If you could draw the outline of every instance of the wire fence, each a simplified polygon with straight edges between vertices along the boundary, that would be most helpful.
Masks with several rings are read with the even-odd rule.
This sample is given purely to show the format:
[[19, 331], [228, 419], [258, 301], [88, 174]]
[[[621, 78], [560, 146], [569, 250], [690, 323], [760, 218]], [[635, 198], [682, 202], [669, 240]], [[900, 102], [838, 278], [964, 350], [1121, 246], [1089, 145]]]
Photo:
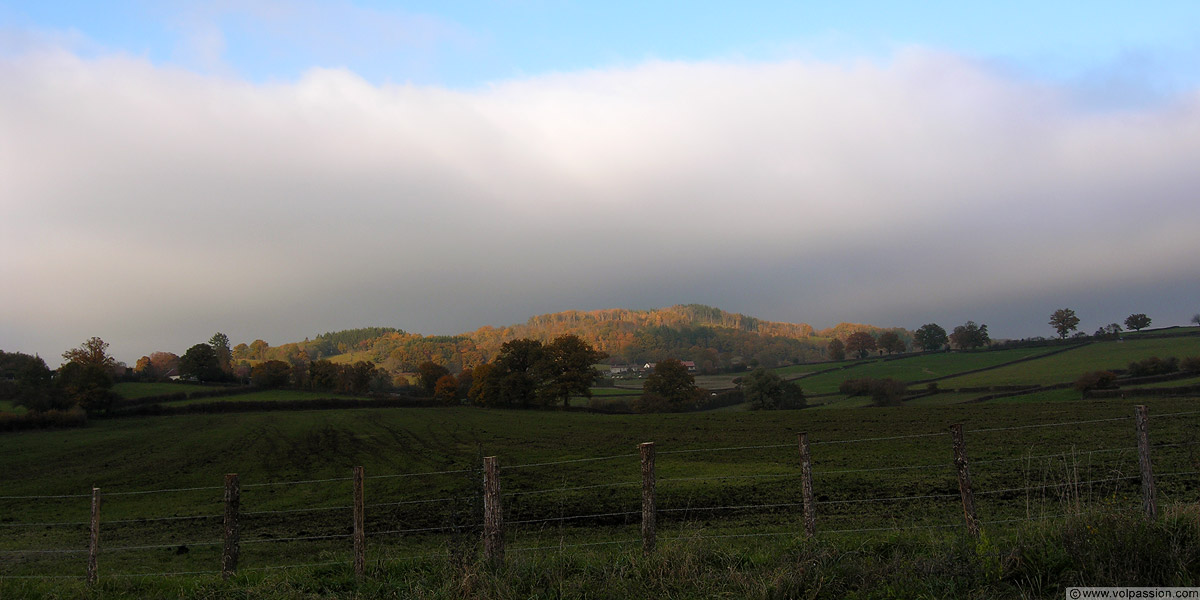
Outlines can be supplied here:
[[[271, 509], [255, 503], [281, 501], [263, 497], [243, 506], [236, 495], [232, 516], [237, 528], [230, 543], [230, 485], [101, 491], [90, 494], [0, 495], [0, 501], [93, 501], [92, 520], [0, 521], [7, 538], [0, 546], [0, 579], [96, 579], [95, 558], [101, 554], [118, 566], [105, 577], [228, 576], [232, 545], [234, 572], [348, 566], [348, 559], [311, 562], [312, 556], [362, 556], [367, 538], [392, 549], [387, 561], [419, 560], [477, 552], [481, 538], [487, 555], [489, 535], [515, 542], [507, 551], [517, 553], [640, 545], [651, 552], [653, 543], [856, 534], [909, 530], [948, 530], [1006, 526], [1065, 518], [1103, 500], [1105, 505], [1154, 514], [1155, 490], [1175, 505], [1197, 501], [1187, 495], [1200, 479], [1199, 439], [1104, 446], [1093, 428], [1137, 420], [1133, 416], [967, 429], [962, 433], [983, 448], [980, 459], [953, 456], [946, 432], [808, 441], [803, 434], [798, 443], [672, 449], [591, 457], [577, 457], [501, 466], [493, 495], [486, 494], [487, 469], [467, 468], [343, 477], [250, 482], [236, 487], [247, 490], [352, 484], [354, 503]], [[185, 514], [112, 519], [100, 518], [99, 500], [217, 491], [224, 492], [225, 514]], [[1083, 432], [1094, 446], [1037, 452], [1037, 445], [1016, 449], [987, 435], [1003, 432], [1050, 428]], [[222, 568], [137, 569], [150, 561], [115, 557], [164, 550], [188, 556]], [[867, 453], [856, 445], [912, 440], [920, 446], [910, 464], [869, 465], [865, 461], [899, 459], [891, 448]], [[254, 555], [258, 559], [310, 557], [310, 561], [236, 567], [238, 551], [282, 547], [290, 550]], [[71, 546], [45, 547], [31, 541], [64, 539], [44, 532], [55, 528], [90, 529], [90, 539]], [[386, 482], [450, 477], [435, 485], [388, 489]], [[372, 504], [363, 501], [363, 479], [390, 496]], [[66, 564], [81, 565], [79, 554], [90, 558], [87, 574], [64, 574]], [[1200, 410], [1156, 415], [1154, 419], [1174, 419], [1200, 415]], [[856, 448], [840, 452], [819, 451], [808, 457], [810, 447]], [[657, 536], [659, 521], [681, 533]], [[412, 497], [429, 486], [442, 492], [432, 497]], [[615, 472], [627, 474], [621, 481], [596, 481]], [[598, 463], [612, 463], [598, 475], [588, 470]], [[97, 543], [98, 530], [107, 532], [104, 546]], [[1158, 472], [1146, 471], [1151, 453]], [[418, 550], [416, 554], [395, 554], [396, 549]], [[560, 478], [559, 485], [544, 485], [552, 477]], [[553, 477], [536, 474], [537, 470], [552, 470]], [[560, 541], [545, 545], [548, 534]]]

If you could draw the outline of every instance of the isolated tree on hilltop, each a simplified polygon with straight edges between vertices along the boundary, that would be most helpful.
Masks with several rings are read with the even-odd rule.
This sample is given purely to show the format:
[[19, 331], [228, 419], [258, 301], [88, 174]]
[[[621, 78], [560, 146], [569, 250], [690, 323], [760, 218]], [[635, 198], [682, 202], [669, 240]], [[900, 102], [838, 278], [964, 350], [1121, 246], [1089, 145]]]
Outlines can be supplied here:
[[877, 348], [876, 340], [869, 333], [860, 331], [852, 334], [848, 337], [845, 343], [846, 350], [857, 354], [860, 359], [866, 357], [869, 352]]
[[954, 346], [959, 349], [972, 349], [989, 345], [990, 339], [986, 324], [978, 325], [972, 321], [968, 321], [966, 324], [957, 326], [949, 336], [948, 341]]
[[1055, 311], [1051, 316], [1048, 324], [1052, 326], [1057, 332], [1061, 339], [1065, 339], [1068, 333], [1077, 329], [1080, 320], [1072, 309], [1066, 308], [1062, 308]]
[[914, 333], [914, 343], [926, 351], [933, 351], [942, 349], [948, 342], [947, 332], [940, 326], [934, 323], [930, 323], [921, 326]]
[[1126, 328], [1138, 331], [1149, 326], [1151, 323], [1151, 318], [1143, 313], [1136, 313], [1130, 315], [1124, 322]]
[[1198, 313], [1193, 315], [1190, 322], [1195, 325], [1200, 326], [1200, 313]]
[[65, 361], [86, 365], [93, 365], [112, 370], [116, 365], [116, 360], [107, 354], [108, 343], [97, 337], [92, 337], [78, 347], [66, 351], [61, 355]]

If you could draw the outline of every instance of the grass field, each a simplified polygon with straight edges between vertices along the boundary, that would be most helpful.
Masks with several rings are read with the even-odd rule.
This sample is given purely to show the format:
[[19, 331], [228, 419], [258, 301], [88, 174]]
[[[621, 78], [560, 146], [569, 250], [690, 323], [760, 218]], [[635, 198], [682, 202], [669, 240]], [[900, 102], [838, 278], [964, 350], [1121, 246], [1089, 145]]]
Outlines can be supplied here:
[[[903, 381], [914, 381], [944, 377], [966, 371], [985, 368], [1049, 352], [1046, 348], [1033, 348], [984, 352], [942, 353], [922, 355], [887, 361], [878, 360], [849, 369], [820, 374], [799, 379], [798, 383], [808, 393], [823, 393], [836, 392], [843, 380], [869, 377], [880, 379], [889, 377]], [[957, 387], [947, 384], [942, 384], [943, 387]]]
[[140, 382], [122, 382], [114, 385], [113, 392], [127, 399], [136, 399], [144, 397], [204, 391], [209, 391], [220, 388], [197, 384], [175, 383]]
[[1171, 356], [1180, 357], [1200, 355], [1200, 338], [1194, 337], [1157, 339], [1128, 339], [1123, 342], [1104, 342], [1091, 344], [1085, 347], [1035, 361], [1017, 364], [989, 371], [956, 377], [939, 382], [943, 388], [952, 388], [1001, 385], [1070, 383], [1086, 372], [1107, 369], [1124, 369], [1130, 361], [1155, 356], [1165, 358]]
[[186, 405], [219, 402], [273, 402], [296, 401], [336, 398], [355, 398], [353, 396], [328, 392], [322, 392], [298, 390], [267, 390], [229, 396], [198, 398], [163, 403], [167, 406], [181, 406]]
[[24, 407], [15, 405], [12, 400], [0, 400], [0, 412], [5, 412], [19, 414], [23, 414], [27, 411]]
[[[348, 597], [388, 580], [416, 597], [526, 597], [540, 582], [566, 587], [539, 593], [571, 598], [627, 589], [631, 595], [775, 597], [805, 570], [785, 567], [820, 553], [807, 583], [830, 586], [841, 563], [883, 586], [889, 572], [918, 586], [931, 571], [943, 573], [930, 597], [959, 596], [965, 589], [996, 586], [994, 592], [975, 597], [1012, 597], [1030, 563], [975, 566], [1001, 573], [991, 579], [963, 571], [963, 556], [1008, 556], [1031, 536], [1075, 535], [1066, 524], [1047, 533], [1038, 523], [1101, 511], [1087, 526], [1124, 528], [1105, 520], [1135, 513], [1139, 504], [1132, 407], [1150, 406], [1154, 464], [1161, 504], [1194, 504], [1200, 495], [1200, 407], [1196, 398], [1081, 400], [1072, 389], [971, 404], [971, 395], [938, 394], [902, 406], [865, 409], [866, 398], [821, 398], [828, 403], [801, 411], [759, 412], [742, 407], [668, 416], [486, 410], [471, 407], [254, 412], [92, 420], [85, 428], [0, 434], [0, 597], [73, 596], [81, 589], [74, 581], [3, 579], [5, 576], [82, 575], [90, 488], [98, 486], [104, 495], [102, 567], [108, 596]], [[498, 456], [510, 559], [502, 570], [476, 570], [482, 456]], [[128, 577], [129, 574], [212, 572], [220, 563], [221, 484], [226, 473], [239, 473], [243, 488], [243, 575], [224, 585], [210, 574], [169, 579]], [[991, 541], [1004, 549], [961, 547], [961, 509], [946, 428], [964, 423], [980, 517]], [[349, 546], [350, 467], [361, 465], [367, 470], [367, 526], [373, 583], [356, 584], [345, 568]], [[640, 470], [637, 443], [654, 440], [661, 553], [660, 557], [640, 558]], [[799, 532], [797, 433], [807, 432], [811, 443], [819, 538], [810, 543]], [[1092, 359], [1126, 362], [1143, 354], [1194, 356], [1196, 339], [1145, 339], [1092, 350]], [[1053, 564], [1057, 579], [1019, 584], [1059, 598], [1070, 576], [1096, 566], [1060, 567], [1081, 554], [1069, 543]], [[1171, 550], [1187, 583], [1200, 577], [1200, 562], [1189, 563], [1192, 550]], [[947, 369], [923, 356], [859, 368], [891, 368], [911, 360], [910, 372]], [[1102, 343], [1020, 365], [1036, 372], [1043, 361], [1063, 361]], [[955, 367], [977, 363], [976, 354], [944, 355]], [[1108, 544], [1127, 559], [1134, 535]], [[1028, 551], [1059, 556], [1058, 541]], [[288, 400], [303, 392], [256, 392]], [[436, 557], [466, 551], [464, 562]], [[202, 402], [244, 399], [249, 395], [201, 399]], [[275, 571], [291, 564], [331, 564]]]

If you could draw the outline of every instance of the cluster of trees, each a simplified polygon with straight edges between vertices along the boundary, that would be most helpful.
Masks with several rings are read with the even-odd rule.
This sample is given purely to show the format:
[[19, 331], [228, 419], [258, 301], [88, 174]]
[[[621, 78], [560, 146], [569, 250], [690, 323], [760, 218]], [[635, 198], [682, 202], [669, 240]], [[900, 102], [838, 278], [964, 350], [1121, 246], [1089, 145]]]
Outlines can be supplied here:
[[607, 357], [606, 353], [597, 350], [576, 336], [568, 334], [556, 338], [547, 344], [528, 338], [512, 340], [503, 344], [498, 355], [490, 362], [479, 365], [473, 369], [469, 396], [475, 403], [485, 406], [549, 407], [560, 403], [566, 407], [572, 395], [591, 397], [590, 387], [599, 379], [600, 373], [592, 366]]
[[108, 411], [117, 397], [111, 390], [117, 376], [125, 372], [125, 367], [106, 352], [109, 344], [97, 337], [92, 337], [79, 346], [63, 353], [64, 362], [55, 375], [40, 357], [19, 353], [0, 352], [0, 398], [7, 399], [34, 412], [59, 411], [68, 410], [76, 406], [91, 414]]
[[[1111, 323], [1097, 329], [1093, 336], [1099, 338], [1117, 338], [1125, 328], [1137, 332], [1151, 325], [1152, 319], [1144, 313], [1135, 313], [1129, 315], [1124, 321], [1124, 329], [1118, 323]], [[1077, 331], [1080, 320], [1075, 311], [1069, 308], [1061, 308], [1052, 313], [1048, 323], [1055, 331], [1061, 339], [1065, 339], [1070, 334]], [[1193, 322], [1200, 324], [1200, 319], [1193, 318]], [[1082, 333], [1076, 333], [1076, 336], [1082, 336]]]
[[844, 341], [836, 337], [831, 340], [826, 347], [826, 355], [831, 360], [844, 360], [849, 352], [858, 358], [864, 358], [874, 351], [891, 354], [902, 353], [908, 351], [908, 346], [904, 339], [895, 331], [881, 331], [877, 337], [866, 331], [856, 331], [848, 335]]

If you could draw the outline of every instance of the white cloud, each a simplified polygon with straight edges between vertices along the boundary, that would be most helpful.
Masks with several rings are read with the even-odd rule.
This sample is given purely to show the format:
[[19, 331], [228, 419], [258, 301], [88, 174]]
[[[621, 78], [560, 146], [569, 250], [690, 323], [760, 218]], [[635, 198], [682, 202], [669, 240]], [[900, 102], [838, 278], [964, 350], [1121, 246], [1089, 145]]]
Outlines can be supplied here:
[[103, 330], [126, 361], [156, 349], [180, 351], [221, 328], [238, 341], [263, 337], [280, 341], [340, 327], [379, 324], [446, 333], [520, 320], [539, 311], [700, 301], [780, 320], [870, 320], [904, 305], [918, 309], [933, 288], [944, 307], [1120, 283], [1195, 280], [1200, 209], [1193, 192], [1200, 183], [1200, 94], [1138, 111], [1077, 110], [1063, 91], [1016, 80], [952, 55], [911, 48], [886, 63], [659, 63], [507, 81], [473, 93], [421, 86], [372, 85], [346, 69], [313, 69], [294, 83], [252, 84], [226, 77], [200, 75], [116, 55], [87, 61], [67, 52], [43, 52], [0, 61], [0, 274], [9, 290], [0, 329], [6, 345], [51, 355]]

